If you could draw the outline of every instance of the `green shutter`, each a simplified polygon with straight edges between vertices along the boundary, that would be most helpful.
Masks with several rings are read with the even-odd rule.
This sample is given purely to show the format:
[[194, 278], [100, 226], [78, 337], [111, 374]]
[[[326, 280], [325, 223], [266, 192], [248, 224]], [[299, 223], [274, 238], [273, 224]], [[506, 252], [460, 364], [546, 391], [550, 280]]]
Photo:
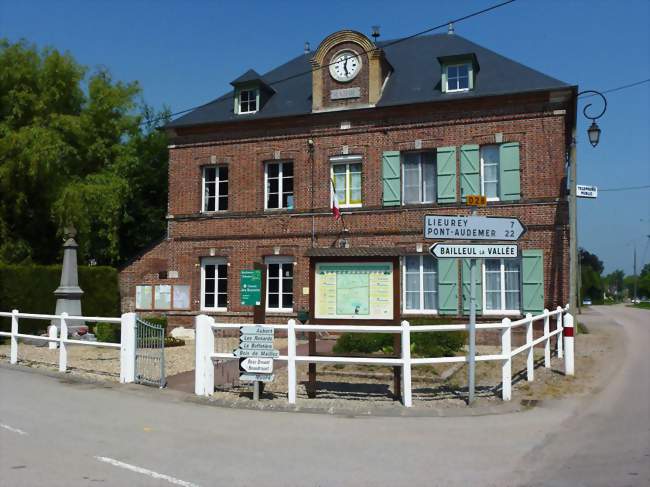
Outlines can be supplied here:
[[401, 203], [401, 182], [400, 159], [400, 151], [384, 151], [382, 158], [382, 171], [383, 193], [383, 206], [399, 206]]
[[538, 314], [542, 312], [544, 308], [544, 286], [543, 263], [543, 251], [539, 249], [528, 249], [522, 251], [522, 262], [521, 266], [522, 284], [522, 307], [524, 313], [530, 312], [534, 314]]
[[457, 201], [456, 194], [456, 147], [442, 147], [437, 149], [437, 203], [449, 203]]
[[[467, 315], [469, 313], [470, 291], [470, 259], [462, 259], [462, 291], [463, 313]], [[476, 277], [477, 281], [476, 288], [476, 300], [477, 306], [476, 311], [479, 315], [482, 311], [482, 265], [479, 259], [476, 264]]]
[[469, 145], [462, 145], [460, 154], [461, 188], [461, 199], [469, 195], [476, 195], [481, 194], [480, 183], [480, 169], [479, 146], [474, 144]]
[[521, 197], [520, 182], [520, 151], [518, 142], [505, 143], [500, 145], [500, 199], [506, 201], [519, 200]]
[[438, 266], [438, 289], [439, 297], [438, 312], [442, 315], [456, 315], [458, 312], [458, 280], [457, 259], [449, 259], [445, 258], [437, 260]]

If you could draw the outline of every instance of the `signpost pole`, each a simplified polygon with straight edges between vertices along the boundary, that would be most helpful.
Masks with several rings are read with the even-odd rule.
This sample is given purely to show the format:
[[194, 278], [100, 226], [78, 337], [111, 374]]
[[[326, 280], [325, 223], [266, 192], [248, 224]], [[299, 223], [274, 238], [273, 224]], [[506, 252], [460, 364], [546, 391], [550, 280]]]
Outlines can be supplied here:
[[476, 259], [472, 258], [470, 261], [470, 298], [469, 309], [470, 313], [469, 320], [469, 346], [468, 369], [468, 404], [472, 404], [474, 400], [475, 390], [475, 355], [476, 317]]

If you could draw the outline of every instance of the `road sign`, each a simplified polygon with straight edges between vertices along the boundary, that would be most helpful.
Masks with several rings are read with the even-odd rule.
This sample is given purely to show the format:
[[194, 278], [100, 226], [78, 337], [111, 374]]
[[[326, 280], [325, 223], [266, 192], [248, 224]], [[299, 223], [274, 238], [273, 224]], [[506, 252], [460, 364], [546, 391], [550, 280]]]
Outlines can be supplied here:
[[495, 240], [516, 241], [525, 233], [526, 229], [520, 221], [516, 218], [489, 217], [477, 216], [454, 216], [426, 215], [424, 226], [424, 236], [429, 239], [454, 240]]
[[274, 380], [274, 374], [256, 373], [242, 373], [239, 378], [240, 381], [245, 382], [270, 382]]
[[576, 185], [576, 196], [580, 198], [597, 198], [598, 190], [596, 186], [580, 185]]
[[236, 357], [258, 357], [275, 358], [279, 357], [280, 353], [277, 349], [242, 349], [238, 348], [233, 351], [233, 355]]
[[274, 339], [273, 335], [263, 335], [241, 334], [240, 337], [240, 343], [273, 343], [273, 339]]
[[273, 370], [273, 358], [248, 357], [240, 361], [240, 367], [247, 372], [258, 373], [271, 373]]
[[261, 303], [261, 288], [262, 284], [261, 277], [261, 270], [240, 270], [240, 297], [241, 305], [252, 306], [259, 306]]
[[258, 335], [274, 335], [274, 329], [270, 327], [261, 326], [260, 324], [256, 326], [244, 326], [240, 327], [240, 334], [245, 335], [251, 334]]
[[518, 257], [518, 246], [515, 244], [452, 244], [436, 243], [430, 247], [430, 253], [437, 258], [477, 258], [481, 259], [488, 258], [514, 258]]
[[273, 350], [273, 342], [240, 342], [239, 349], [244, 350]]
[[487, 206], [487, 197], [483, 195], [467, 195], [466, 198], [466, 204], [469, 206]]

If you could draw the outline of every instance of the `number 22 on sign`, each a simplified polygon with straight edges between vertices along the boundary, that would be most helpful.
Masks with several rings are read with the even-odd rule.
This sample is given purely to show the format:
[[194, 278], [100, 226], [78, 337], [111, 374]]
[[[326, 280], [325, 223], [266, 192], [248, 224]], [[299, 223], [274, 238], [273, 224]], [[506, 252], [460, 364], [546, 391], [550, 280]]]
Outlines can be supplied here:
[[467, 195], [466, 198], [466, 204], [469, 206], [486, 206], [487, 204], [487, 197], [483, 195]]

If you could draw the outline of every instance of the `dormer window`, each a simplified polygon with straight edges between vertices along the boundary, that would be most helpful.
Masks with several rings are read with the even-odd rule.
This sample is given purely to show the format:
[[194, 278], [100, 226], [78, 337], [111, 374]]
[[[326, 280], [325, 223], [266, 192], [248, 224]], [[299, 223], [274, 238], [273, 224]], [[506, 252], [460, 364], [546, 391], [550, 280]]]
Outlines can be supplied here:
[[231, 83], [234, 87], [234, 113], [239, 115], [244, 114], [254, 114], [261, 110], [268, 99], [272, 96], [275, 91], [258, 73], [253, 70], [249, 70]]
[[465, 92], [473, 90], [475, 86], [477, 74], [479, 70], [479, 66], [478, 61], [475, 55], [470, 53], [461, 55], [443, 56], [438, 58], [441, 68], [441, 73], [440, 88], [443, 93], [454, 93]]
[[451, 92], [466, 91], [470, 89], [470, 83], [469, 81], [471, 70], [469, 62], [464, 64], [450, 65], [446, 67], [446, 82], [447, 80], [446, 92]]
[[239, 96], [239, 114], [253, 113], [257, 112], [258, 108], [258, 104], [259, 90], [255, 89], [246, 89], [240, 91]]

